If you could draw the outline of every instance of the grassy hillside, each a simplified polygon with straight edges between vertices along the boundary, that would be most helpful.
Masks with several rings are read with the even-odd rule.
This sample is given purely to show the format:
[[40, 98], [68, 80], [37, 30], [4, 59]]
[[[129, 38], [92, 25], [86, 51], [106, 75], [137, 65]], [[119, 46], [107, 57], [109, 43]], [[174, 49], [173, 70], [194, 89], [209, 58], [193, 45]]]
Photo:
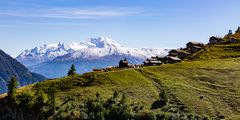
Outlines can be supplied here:
[[240, 33], [236, 33], [231, 35], [227, 35], [223, 38], [226, 39], [232, 37], [238, 39], [240, 39]]
[[[202, 61], [179, 63], [181, 64], [168, 65], [162, 68], [147, 68], [146, 70], [156, 76], [155, 78], [169, 91], [175, 95], [178, 99], [192, 110], [202, 115], [207, 114], [212, 117], [215, 116], [220, 116], [222, 115], [228, 118], [237, 119], [240, 114], [240, 106], [239, 108], [240, 102], [240, 82], [239, 73], [240, 75], [239, 68], [239, 59], [221, 59], [215, 60]], [[203, 99], [200, 99], [200, 96], [204, 96]]]
[[[204, 46], [204, 49], [188, 57], [188, 60], [200, 60], [213, 59], [217, 59], [232, 58], [236, 58], [240, 57], [240, 43], [236, 43], [226, 44], [222, 43], [224, 44], [209, 44]], [[227, 35], [222, 39], [227, 40], [231, 38], [234, 38], [240, 40], [240, 33], [235, 33], [237, 34]]]
[[[81, 75], [75, 75], [73, 79], [71, 77], [67, 77], [50, 80], [27, 86], [19, 89], [17, 98], [13, 104], [8, 102], [6, 95], [0, 96], [0, 106], [2, 106], [0, 118], [6, 118], [10, 117], [14, 114], [18, 114], [20, 118], [33, 119], [35, 116], [43, 114], [52, 119], [61, 118], [75, 119], [85, 115], [81, 113], [95, 114], [95, 113], [88, 113], [90, 108], [79, 109], [90, 102], [98, 111], [105, 111], [102, 113], [97, 113], [99, 115], [111, 113], [111, 110], [120, 111], [124, 110], [133, 115], [141, 114], [141, 119], [147, 119], [150, 115], [149, 119], [156, 119], [152, 116], [159, 118], [164, 118], [172, 119], [181, 117], [184, 119], [192, 119], [196, 118], [203, 119], [208, 117], [212, 119], [230, 119], [235, 120], [240, 119], [240, 52], [240, 43], [235, 43], [233, 44], [226, 44], [206, 45], [204, 49], [194, 54], [184, 61], [176, 64], [166, 64], [161, 66], [151, 67], [146, 67], [135, 69], [120, 69], [108, 72], [102, 72], [88, 73]], [[127, 102], [130, 106], [122, 103], [124, 97], [115, 99], [115, 93], [119, 93], [122, 96], [127, 96]], [[52, 99], [51, 94], [54, 94], [54, 105], [55, 113], [51, 115], [51, 107], [52, 103], [47, 103]], [[114, 103], [113, 107], [107, 108], [105, 104], [110, 101]], [[135, 113], [136, 109], [135, 105], [142, 109]], [[166, 105], [161, 102], [163, 98], [167, 101]], [[4, 113], [8, 113], [10, 115], [1, 116]], [[41, 93], [42, 97], [38, 98], [39, 93]], [[39, 88], [40, 89], [44, 92], [39, 92]], [[39, 101], [43, 101], [40, 105]]]
[[[181, 109], [185, 109], [191, 113], [195, 113], [201, 116], [208, 116], [212, 118], [223, 118], [223, 116], [227, 119], [240, 119], [240, 70], [240, 58], [232, 58], [230, 59], [220, 59], [184, 62], [176, 64], [170, 64], [157, 67], [146, 67], [138, 69], [132, 69], [108, 72], [96, 73], [90, 73], [83, 75], [76, 75], [73, 81], [70, 77], [61, 78], [54, 80], [46, 81], [39, 83], [42, 89], [46, 90], [54, 85], [56, 89], [56, 104], [59, 108], [71, 96], [75, 96], [74, 102], [86, 100], [89, 98], [95, 98], [96, 92], [99, 92], [104, 99], [110, 98], [115, 90], [122, 94], [125, 93], [131, 101], [141, 103], [144, 107], [145, 111], [153, 111], [161, 113], [162, 109], [163, 108], [154, 106], [154, 104], [159, 98], [158, 94], [164, 90], [168, 97], [169, 101], [168, 106], [176, 106]], [[20, 89], [19, 93], [24, 92], [34, 95], [34, 85]], [[154, 109], [150, 108], [154, 107]]]
[[235, 43], [233, 44], [217, 44], [207, 45], [200, 51], [194, 54], [187, 59], [191, 60], [199, 60], [216, 59], [232, 58], [236, 58], [240, 57], [240, 43]]

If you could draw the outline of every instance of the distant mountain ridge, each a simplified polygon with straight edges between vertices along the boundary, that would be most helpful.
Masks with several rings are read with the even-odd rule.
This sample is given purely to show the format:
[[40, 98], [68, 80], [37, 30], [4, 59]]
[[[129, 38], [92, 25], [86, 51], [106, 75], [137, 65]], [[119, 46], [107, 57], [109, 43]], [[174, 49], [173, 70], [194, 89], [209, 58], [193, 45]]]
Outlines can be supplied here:
[[0, 93], [8, 92], [7, 91], [7, 86], [8, 82], [12, 76], [17, 76], [15, 77], [19, 80], [20, 86], [23, 86], [34, 83], [34, 82], [38, 82], [47, 79], [43, 76], [35, 73], [32, 73], [24, 66], [16, 60], [4, 52], [5, 51], [0, 50]]
[[[105, 37], [99, 37], [97, 38], [90, 38], [82, 42], [73, 42], [69, 44], [60, 43], [52, 44], [46, 44], [40, 47], [36, 47], [32, 49], [26, 50], [19, 55], [16, 59], [25, 65], [31, 70], [35, 72], [40, 73], [49, 77], [55, 77], [64, 76], [70, 64], [74, 63], [80, 66], [76, 67], [80, 68], [79, 73], [87, 72], [91, 71], [95, 67], [103, 67], [117, 65], [120, 59], [127, 58], [131, 63], [135, 64], [139, 64], [143, 62], [147, 58], [154, 56], [164, 56], [168, 54], [169, 49], [151, 48], [146, 48], [138, 49], [128, 48], [124, 47], [115, 41], [109, 38]], [[50, 72], [46, 73], [46, 70], [52, 69], [52, 67], [56, 68], [62, 68], [59, 71], [61, 74]], [[94, 66], [90, 63], [97, 63]]]

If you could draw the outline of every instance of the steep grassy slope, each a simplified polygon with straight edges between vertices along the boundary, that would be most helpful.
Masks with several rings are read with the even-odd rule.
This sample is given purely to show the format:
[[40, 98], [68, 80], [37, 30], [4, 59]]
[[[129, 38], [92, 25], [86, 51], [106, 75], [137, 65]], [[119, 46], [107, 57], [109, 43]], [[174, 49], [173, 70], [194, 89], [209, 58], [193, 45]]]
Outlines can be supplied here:
[[[154, 75], [154, 78], [158, 80], [170, 94], [172, 94], [192, 110], [202, 115], [207, 114], [212, 117], [215, 116], [224, 116], [230, 119], [239, 119], [240, 115], [240, 76], [239, 78], [240, 72], [239, 65], [240, 59], [221, 59], [217, 60], [199, 61], [192, 62], [188, 62], [160, 67], [147, 68], [143, 69]], [[200, 96], [203, 96], [203, 99], [200, 99]]]
[[232, 58], [236, 58], [240, 57], [240, 43], [236, 43], [232, 44], [217, 44], [207, 45], [200, 51], [194, 54], [187, 59], [191, 60], [200, 60], [213, 59], [217, 59]]
[[[187, 58], [190, 60], [198, 60], [215, 59], [232, 58], [236, 58], [240, 57], [240, 43], [233, 43], [229, 44], [225, 43], [227, 44], [211, 44], [205, 45], [204, 49], [194, 54]], [[239, 40], [240, 42], [240, 33], [236, 33], [236, 34], [226, 36], [222, 39], [227, 40], [233, 37], [234, 38]]]
[[[92, 98], [96, 98], [96, 93], [99, 93], [103, 99], [107, 99], [113, 95], [114, 91], [118, 91], [121, 95], [125, 94], [129, 98], [131, 102], [137, 103], [144, 106], [144, 112], [184, 114], [184, 115], [197, 114], [200, 116], [208, 116], [213, 119], [223, 119], [221, 118], [237, 120], [240, 119], [240, 43], [235, 43], [233, 44], [226, 44], [206, 45], [203, 50], [196, 53], [183, 62], [175, 64], [166, 64], [161, 66], [151, 67], [146, 67], [135, 69], [124, 69], [107, 72], [101, 72], [89, 73], [74, 76], [74, 79], [67, 77], [44, 81], [39, 83], [24, 87], [18, 90], [19, 98], [16, 106], [7, 103], [4, 95], [0, 97], [0, 106], [4, 106], [0, 110], [0, 119], [11, 117], [15, 114], [19, 116], [22, 119], [33, 119], [35, 115], [39, 114], [38, 109], [32, 107], [36, 101], [35, 95], [37, 88], [41, 88], [46, 94], [51, 94], [50, 89], [54, 88], [56, 98], [55, 101], [57, 114], [61, 116], [75, 116], [68, 111], [69, 107], [75, 110], [75, 112], [80, 110], [75, 105]], [[168, 99], [168, 104], [164, 106], [159, 106], [159, 94], [164, 92]], [[2, 117], [3, 113], [7, 113], [7, 115]], [[32, 110], [32, 113], [27, 112]], [[61, 113], [57, 111], [64, 111]], [[49, 117], [54, 117], [50, 115]]]
[[240, 39], [240, 33], [236, 33], [231, 35], [227, 35], [223, 38], [226, 39], [232, 37], [238, 39]]
[[[74, 101], [83, 101], [83, 99], [91, 98], [95, 97], [96, 92], [99, 92], [103, 98], [107, 98], [111, 96], [114, 91], [119, 91], [120, 93], [124, 93], [133, 101], [142, 103], [145, 107], [146, 110], [150, 111], [161, 112], [160, 108], [150, 109], [158, 99], [158, 94], [163, 90], [165, 91], [169, 99], [169, 105], [181, 106], [179, 107], [185, 109], [193, 113], [196, 113], [202, 116], [206, 115], [212, 118], [223, 118], [223, 116], [227, 119], [240, 119], [240, 71], [240, 58], [232, 58], [230, 59], [220, 59], [184, 62], [176, 64], [170, 64], [157, 67], [146, 67], [138, 69], [132, 69], [108, 72], [104, 73], [89, 73], [82, 76], [76, 76], [74, 80], [69, 77], [48, 81], [41, 82], [40, 84], [43, 89], [47, 89], [54, 84], [57, 92], [56, 94], [57, 98], [57, 106], [61, 107], [60, 105], [66, 101], [71, 96], [78, 98]], [[34, 94], [34, 89], [30, 86], [19, 90], [30, 94]]]
[[[138, 70], [132, 70], [126, 70], [116, 71], [104, 73], [90, 73], [83, 75], [76, 75], [73, 81], [70, 77], [66, 77], [54, 80], [46, 81], [40, 83], [42, 89], [48, 89], [48, 88], [53, 86], [54, 83], [56, 90], [57, 92], [58, 90], [57, 96], [62, 99], [59, 104], [60, 104], [66, 100], [69, 96], [77, 96], [81, 100], [95, 97], [95, 93], [99, 92], [103, 98], [107, 98], [111, 96], [112, 95], [114, 91], [119, 91], [121, 93], [126, 93], [128, 97], [134, 100], [138, 101], [140, 99], [149, 109], [151, 105], [158, 97], [158, 90], [156, 86], [146, 77], [139, 72]], [[24, 92], [26, 90], [31, 94], [35, 93], [34, 92], [33, 86], [29, 86], [19, 90], [20, 92]]]

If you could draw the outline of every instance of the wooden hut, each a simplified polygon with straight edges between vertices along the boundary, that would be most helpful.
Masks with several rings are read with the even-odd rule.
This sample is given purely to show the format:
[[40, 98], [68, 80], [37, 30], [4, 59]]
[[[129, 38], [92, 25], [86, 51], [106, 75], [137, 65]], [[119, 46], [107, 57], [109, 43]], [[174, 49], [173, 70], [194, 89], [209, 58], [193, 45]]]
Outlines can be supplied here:
[[129, 64], [126, 58], [124, 60], [120, 60], [119, 65], [120, 69], [121, 68], [129, 67]]

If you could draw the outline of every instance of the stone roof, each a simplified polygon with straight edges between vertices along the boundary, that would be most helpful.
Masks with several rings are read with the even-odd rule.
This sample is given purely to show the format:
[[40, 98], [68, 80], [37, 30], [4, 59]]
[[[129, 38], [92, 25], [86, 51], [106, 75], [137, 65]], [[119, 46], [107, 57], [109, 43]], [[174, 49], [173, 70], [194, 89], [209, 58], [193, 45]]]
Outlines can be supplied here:
[[158, 61], [158, 59], [156, 58], [149, 58], [151, 59], [147, 59], [147, 61]]
[[181, 61], [181, 59], [177, 57], [167, 56], [167, 58], [177, 61]]
[[189, 44], [196, 45], [205, 45], [203, 43], [197, 42], [188, 42], [187, 45]]
[[144, 63], [149, 63], [149, 61], [144, 61]]
[[200, 49], [204, 47], [196, 46], [192, 46], [195, 48], [199, 48]]
[[149, 61], [150, 63], [161, 64], [163, 62], [159, 61]]

